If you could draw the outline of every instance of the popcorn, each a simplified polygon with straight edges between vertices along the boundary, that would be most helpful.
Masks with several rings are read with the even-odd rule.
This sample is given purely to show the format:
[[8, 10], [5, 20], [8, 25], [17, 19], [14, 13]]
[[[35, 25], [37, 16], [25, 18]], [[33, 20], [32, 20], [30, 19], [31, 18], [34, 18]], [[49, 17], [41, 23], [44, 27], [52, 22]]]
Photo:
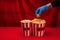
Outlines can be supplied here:
[[39, 24], [47, 23], [45, 22], [47, 21], [40, 19], [36, 19], [32, 20], [32, 23]]
[[23, 23], [30, 23], [32, 21], [30, 20], [25, 20], [27, 19], [20, 21]]

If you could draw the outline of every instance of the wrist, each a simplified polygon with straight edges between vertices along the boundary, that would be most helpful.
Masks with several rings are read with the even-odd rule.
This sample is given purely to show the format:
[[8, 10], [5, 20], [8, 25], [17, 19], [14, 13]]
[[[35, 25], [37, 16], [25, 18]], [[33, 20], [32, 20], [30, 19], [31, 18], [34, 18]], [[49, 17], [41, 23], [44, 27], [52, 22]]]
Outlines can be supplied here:
[[49, 3], [46, 5], [50, 8], [52, 8], [52, 4], [50, 3]]

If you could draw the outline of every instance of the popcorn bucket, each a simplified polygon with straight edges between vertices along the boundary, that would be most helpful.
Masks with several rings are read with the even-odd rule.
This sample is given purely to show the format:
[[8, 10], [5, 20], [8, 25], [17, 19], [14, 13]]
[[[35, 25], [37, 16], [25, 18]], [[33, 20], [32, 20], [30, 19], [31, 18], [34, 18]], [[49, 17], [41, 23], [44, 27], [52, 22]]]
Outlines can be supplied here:
[[24, 36], [30, 36], [31, 34], [30, 30], [31, 32], [31, 21], [29, 20], [22, 20], [21, 23], [22, 31]]
[[45, 29], [45, 22], [46, 24], [45, 20], [33, 20], [32, 22], [33, 34], [34, 36], [38, 36], [39, 37], [44, 35]]

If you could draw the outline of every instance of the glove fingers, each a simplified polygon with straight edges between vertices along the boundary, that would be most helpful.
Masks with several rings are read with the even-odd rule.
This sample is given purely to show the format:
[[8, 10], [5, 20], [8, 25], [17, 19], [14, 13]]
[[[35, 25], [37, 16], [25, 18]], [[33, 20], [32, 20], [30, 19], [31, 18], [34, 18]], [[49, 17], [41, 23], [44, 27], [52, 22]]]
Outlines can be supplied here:
[[38, 15], [40, 12], [40, 8], [37, 12]]
[[40, 9], [37, 9], [36, 12], [36, 14], [39, 14], [40, 13]]

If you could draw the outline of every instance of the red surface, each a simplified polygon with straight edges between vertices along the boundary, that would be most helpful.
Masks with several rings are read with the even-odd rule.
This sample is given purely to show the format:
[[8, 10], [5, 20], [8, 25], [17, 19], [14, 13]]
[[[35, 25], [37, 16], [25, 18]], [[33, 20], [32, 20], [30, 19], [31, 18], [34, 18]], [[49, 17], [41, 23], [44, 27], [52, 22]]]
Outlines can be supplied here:
[[[38, 7], [42, 7], [41, 6], [53, 1], [54, 0], [0, 0], [0, 26], [20, 26], [19, 22], [20, 23], [19, 21], [23, 19], [32, 19], [36, 17], [35, 15], [35, 11]], [[41, 18], [45, 19], [47, 22], [46, 26], [56, 27], [57, 25], [59, 28], [60, 24], [60, 7], [58, 8], [57, 6], [56, 8], [52, 8], [47, 10], [42, 13]]]
[[36, 37], [32, 36], [28, 37], [24, 37], [22, 34], [22, 32], [21, 28], [15, 27], [0, 27], [0, 40], [60, 40], [60, 28], [48, 28], [44, 29], [46, 30], [46, 35], [43, 37]]

